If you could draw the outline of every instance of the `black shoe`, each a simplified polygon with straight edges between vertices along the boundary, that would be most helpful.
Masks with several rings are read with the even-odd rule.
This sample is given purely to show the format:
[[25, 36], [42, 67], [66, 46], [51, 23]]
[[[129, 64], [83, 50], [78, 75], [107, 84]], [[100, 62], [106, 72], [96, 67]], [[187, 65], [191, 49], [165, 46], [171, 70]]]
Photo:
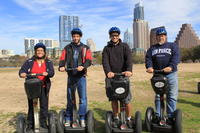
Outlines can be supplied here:
[[119, 126], [119, 119], [118, 118], [114, 118], [113, 124], [112, 124], [114, 128], [120, 127]]
[[41, 122], [40, 126], [45, 129], [48, 129], [47, 123], [45, 122]]
[[174, 123], [173, 118], [167, 118], [167, 124], [169, 125], [173, 125], [173, 121]]
[[159, 124], [160, 120], [160, 117], [159, 116], [155, 116], [153, 119], [153, 123], [158, 124]]

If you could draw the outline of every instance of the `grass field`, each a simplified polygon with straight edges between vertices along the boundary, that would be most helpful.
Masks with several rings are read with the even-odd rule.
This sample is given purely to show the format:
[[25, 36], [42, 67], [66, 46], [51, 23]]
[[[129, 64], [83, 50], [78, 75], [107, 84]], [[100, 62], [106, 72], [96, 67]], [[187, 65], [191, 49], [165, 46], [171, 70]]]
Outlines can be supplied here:
[[[200, 81], [200, 64], [181, 64], [179, 67], [179, 93], [178, 102], [177, 106], [182, 110], [183, 114], [183, 133], [200, 133], [200, 94], [197, 94], [197, 82]], [[23, 80], [16, 77], [10, 79], [9, 76], [17, 75], [17, 69], [12, 68], [6, 69], [1, 68], [0, 73], [2, 76], [0, 80], [1, 84], [0, 89], [0, 107], [0, 132], [5, 133], [11, 133], [15, 132], [15, 125], [16, 117], [17, 113], [22, 112], [26, 112], [26, 99], [24, 95], [23, 85]], [[107, 100], [105, 95], [104, 84], [104, 77], [101, 66], [97, 67], [93, 67], [89, 70], [88, 83], [88, 98], [89, 108], [94, 111], [96, 122], [96, 133], [104, 133], [104, 120], [105, 112], [111, 109], [110, 104]], [[145, 111], [148, 106], [154, 107], [153, 101], [154, 93], [150, 85], [149, 78], [150, 80], [151, 75], [145, 73], [144, 65], [135, 65], [134, 70], [134, 74], [131, 79], [132, 89], [133, 94], [132, 109], [133, 115], [138, 110], [142, 112], [142, 119], [144, 120]], [[66, 93], [60, 92], [66, 89], [60, 84], [65, 82], [66, 75], [58, 73], [57, 76], [53, 80], [52, 85], [53, 83], [52, 89], [50, 97], [50, 109], [58, 111], [62, 108], [64, 108], [66, 103], [65, 98]], [[56, 80], [59, 77], [64, 81]], [[10, 80], [14, 83], [5, 82]], [[64, 89], [54, 89], [62, 87]], [[15, 91], [13, 91], [17, 88], [21, 88]], [[16, 96], [13, 101], [13, 96]]]

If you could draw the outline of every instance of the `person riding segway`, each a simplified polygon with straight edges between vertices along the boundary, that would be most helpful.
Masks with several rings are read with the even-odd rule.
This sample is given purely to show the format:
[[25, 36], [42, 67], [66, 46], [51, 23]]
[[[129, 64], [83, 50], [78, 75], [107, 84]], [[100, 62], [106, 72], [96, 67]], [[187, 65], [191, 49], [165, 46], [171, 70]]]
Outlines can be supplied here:
[[[87, 69], [91, 64], [92, 56], [89, 47], [81, 43], [82, 31], [78, 28], [74, 28], [71, 32], [72, 37], [72, 41], [70, 44], [66, 45], [62, 52], [62, 54], [60, 58], [59, 67], [59, 71], [63, 72], [67, 71], [68, 76], [67, 91], [67, 106], [66, 110], [61, 110], [59, 114], [58, 124], [60, 133], [73, 131], [74, 132], [86, 132], [90, 133], [94, 132], [94, 121], [93, 112], [89, 110], [88, 112], [87, 108], [86, 79], [86, 75]], [[78, 92], [79, 100], [79, 112], [78, 110], [77, 112], [75, 92], [77, 88]]]
[[[56, 114], [52, 112], [48, 112], [48, 100], [51, 83], [49, 78], [53, 77], [54, 75], [54, 71], [53, 64], [46, 56], [46, 49], [45, 45], [41, 43], [37, 43], [34, 48], [35, 52], [35, 55], [31, 58], [26, 61], [23, 65], [19, 71], [19, 76], [22, 78], [26, 78], [25, 84], [25, 88], [28, 100], [28, 107], [29, 105], [27, 121], [23, 115], [18, 116], [17, 123], [17, 133], [40, 132], [45, 132], [56, 133], [56, 129], [55, 124]], [[39, 113], [38, 104], [38, 99], [40, 102], [40, 115], [37, 113]], [[47, 122], [47, 117], [48, 119], [48, 125]]]
[[[156, 129], [166, 129], [164, 128], [170, 125], [175, 127], [175, 131], [177, 133], [181, 133], [182, 129], [181, 125], [177, 126], [176, 123], [181, 124], [181, 122], [176, 122], [174, 119], [181, 121], [181, 112], [180, 110], [176, 110], [176, 106], [178, 94], [178, 81], [177, 70], [177, 66], [179, 62], [179, 50], [177, 44], [167, 42], [167, 32], [165, 28], [161, 27], [157, 29], [156, 34], [156, 38], [158, 42], [157, 44], [151, 46], [148, 50], [146, 54], [145, 62], [148, 74], [149, 73], [154, 73], [152, 80], [153, 82], [155, 78], [156, 79], [159, 79], [163, 82], [159, 82], [152, 85], [156, 93], [155, 100], [155, 105], [156, 109], [155, 114], [152, 108], [148, 108], [146, 112], [145, 124], [148, 131], [152, 130], [152, 123], [157, 124], [156, 128], [153, 128], [153, 130]], [[166, 108], [167, 115], [165, 118], [163, 113], [164, 107], [164, 94], [168, 95], [167, 96], [166, 98], [166, 102], [167, 110]], [[157, 89], [162, 90], [162, 94], [158, 93], [157, 94]], [[157, 70], [164, 72], [160, 74], [158, 74]], [[152, 120], [151, 120], [150, 116], [154, 116]], [[156, 90], [155, 86], [158, 86]], [[168, 129], [173, 129], [171, 128], [165, 128]], [[157, 77], [156, 76], [158, 75], [161, 75]], [[165, 85], [167, 86], [162, 86]], [[178, 117], [177, 119], [175, 118]]]
[[[135, 120], [131, 118], [131, 106], [130, 102], [132, 98], [130, 87], [129, 79], [128, 77], [132, 76], [132, 60], [131, 51], [129, 47], [126, 43], [122, 43], [120, 37], [120, 29], [117, 27], [112, 27], [109, 31], [109, 35], [111, 40], [108, 43], [106, 47], [105, 45], [102, 55], [102, 61], [103, 67], [106, 77], [106, 94], [109, 100], [110, 102], [111, 100], [112, 111], [110, 111], [106, 112], [106, 118], [105, 123], [106, 129], [106, 133], [117, 132], [131, 132], [135, 129], [137, 133], [140, 133], [142, 129], [141, 122], [141, 116], [140, 112], [136, 112], [136, 116]], [[118, 104], [120, 100], [120, 114]]]

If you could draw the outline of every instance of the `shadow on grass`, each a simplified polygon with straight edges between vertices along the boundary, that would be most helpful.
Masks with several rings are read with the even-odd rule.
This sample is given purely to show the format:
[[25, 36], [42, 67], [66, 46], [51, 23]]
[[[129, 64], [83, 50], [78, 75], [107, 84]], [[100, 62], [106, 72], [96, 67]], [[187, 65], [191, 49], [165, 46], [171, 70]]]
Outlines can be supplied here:
[[198, 92], [191, 91], [185, 90], [179, 90], [180, 93], [187, 93], [194, 94], [198, 94]]
[[95, 108], [93, 109], [94, 113], [95, 113], [99, 116], [101, 117], [97, 119], [99, 120], [95, 119], [95, 133], [104, 133], [105, 131], [105, 125], [104, 120], [105, 122], [105, 116], [106, 110], [104, 110], [100, 108]]
[[200, 107], [200, 103], [197, 103], [189, 101], [182, 99], [178, 99], [179, 104], [180, 103], [187, 104], [191, 104], [191, 105], [196, 107]]

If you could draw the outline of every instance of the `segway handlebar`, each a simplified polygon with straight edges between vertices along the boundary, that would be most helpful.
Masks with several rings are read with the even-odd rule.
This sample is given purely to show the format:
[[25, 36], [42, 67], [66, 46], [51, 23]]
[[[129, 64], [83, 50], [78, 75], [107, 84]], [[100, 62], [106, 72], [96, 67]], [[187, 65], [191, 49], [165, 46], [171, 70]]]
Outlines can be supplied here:
[[165, 73], [164, 70], [154, 70], [153, 74], [154, 73]]
[[65, 70], [66, 72], [70, 71], [77, 70], [77, 68], [66, 68]]
[[122, 73], [114, 73], [115, 76], [124, 76], [124, 74]]
[[25, 75], [28, 77], [32, 77], [43, 76], [43, 74], [41, 73], [32, 73]]

